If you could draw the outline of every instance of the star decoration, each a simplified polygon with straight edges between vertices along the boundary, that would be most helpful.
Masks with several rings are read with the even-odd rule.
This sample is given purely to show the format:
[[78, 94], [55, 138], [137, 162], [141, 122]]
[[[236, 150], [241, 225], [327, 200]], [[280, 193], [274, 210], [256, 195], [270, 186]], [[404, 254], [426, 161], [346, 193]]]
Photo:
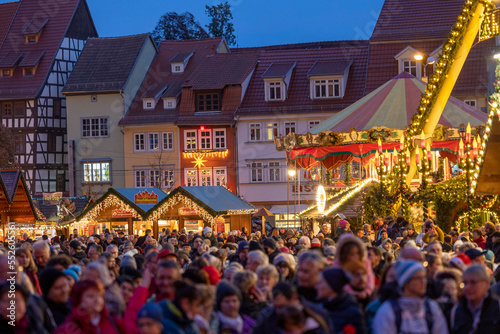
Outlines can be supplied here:
[[194, 168], [195, 167], [196, 168], [200, 168], [205, 167], [205, 162], [207, 162], [207, 160], [204, 160], [203, 157], [194, 157], [195, 161], [193, 161], [191, 162], [195, 164]]

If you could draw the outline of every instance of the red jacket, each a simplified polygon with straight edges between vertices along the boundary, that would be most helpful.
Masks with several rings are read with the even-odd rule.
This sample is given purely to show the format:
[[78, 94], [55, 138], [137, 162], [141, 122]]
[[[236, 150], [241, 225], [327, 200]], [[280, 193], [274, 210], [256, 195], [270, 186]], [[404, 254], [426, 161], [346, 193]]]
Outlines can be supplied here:
[[478, 245], [478, 246], [484, 250], [486, 249], [486, 239], [483, 237], [481, 237], [472, 241]]
[[66, 319], [64, 323], [57, 328], [54, 333], [57, 334], [96, 334], [100, 333], [105, 334], [135, 334], [139, 333], [136, 323], [138, 311], [145, 304], [148, 293], [147, 289], [143, 287], [137, 287], [134, 293], [130, 300], [123, 318], [113, 317], [109, 315], [109, 312], [105, 306], [101, 313], [101, 317], [98, 329], [91, 324], [89, 316], [80, 312], [77, 308], [73, 308], [71, 313]]

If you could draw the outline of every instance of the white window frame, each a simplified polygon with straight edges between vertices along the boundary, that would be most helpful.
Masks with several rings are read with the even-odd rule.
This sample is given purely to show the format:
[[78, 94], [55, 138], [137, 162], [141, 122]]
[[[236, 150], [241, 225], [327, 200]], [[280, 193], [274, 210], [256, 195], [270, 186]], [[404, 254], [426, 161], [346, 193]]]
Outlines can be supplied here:
[[465, 98], [464, 103], [471, 107], [478, 109], [478, 104], [477, 106], [478, 100], [476, 99], [466, 99]]
[[160, 133], [156, 132], [149, 132], [147, 138], [148, 136], [148, 151], [160, 151]]
[[162, 150], [165, 151], [174, 151], [174, 133], [170, 131], [171, 132], [163, 132], [162, 135]]
[[149, 170], [148, 171], [148, 186], [151, 187], [157, 188], [161, 188], [161, 181], [162, 181], [159, 169], [151, 169]]
[[[198, 140], [198, 131], [195, 129], [191, 129], [193, 130], [184, 130], [184, 149], [187, 150], [197, 150]], [[194, 137], [189, 137], [191, 138], [189, 139], [194, 138], [194, 144], [193, 144], [188, 144], [188, 133], [194, 133]]]
[[[81, 119], [81, 138], [102, 138], [109, 137], [110, 133], [109, 128], [109, 117], [86, 117]], [[93, 133], [97, 130], [97, 134]]]
[[277, 122], [265, 122], [266, 126], [265, 130], [266, 134], [266, 140], [269, 141], [274, 141], [274, 138], [278, 136], [279, 136], [279, 123]]
[[147, 170], [145, 169], [135, 169], [134, 172], [134, 182], [135, 188], [146, 188], [147, 180], [147, 176], [146, 174]]
[[[291, 121], [289, 122], [284, 122], [284, 135], [287, 135], [289, 133], [296, 133], [296, 126], [297, 126], [295, 121]], [[293, 128], [293, 132], [292, 130]]]
[[171, 65], [171, 69], [172, 73], [176, 73], [176, 74], [185, 72], [184, 71], [184, 64], [179, 62], [180, 63], [172, 63]]
[[[212, 174], [213, 181], [212, 181], [214, 186], [227, 186], [227, 167], [214, 167], [213, 170], [213, 176]], [[223, 182], [220, 182], [220, 178], [223, 178]]]
[[[111, 160], [103, 160], [101, 161], [82, 161], [83, 171], [83, 183], [87, 184], [104, 183], [112, 183], [112, 177]], [[106, 169], [105, 167], [106, 165], [109, 175], [108, 179], [103, 179], [105, 174]], [[97, 176], [94, 172], [98, 170], [100, 175]]]
[[[199, 178], [198, 171], [199, 170], [191, 168], [187, 168], [185, 169], [184, 170], [184, 184], [187, 186], [197, 186]], [[194, 180], [195, 181], [190, 181], [190, 180]]]
[[308, 128], [309, 130], [312, 129], [321, 123], [321, 121], [317, 120], [312, 120], [308, 121]]
[[200, 168], [198, 172], [198, 185], [201, 186], [212, 186], [213, 184], [213, 175], [211, 166], [206, 168]]
[[[342, 98], [344, 95], [344, 86], [343, 88], [344, 83], [343, 76], [330, 76], [326, 77], [310, 77], [311, 87], [311, 96], [315, 99], [331, 99]], [[335, 88], [338, 84], [338, 94], [335, 94]], [[320, 90], [320, 95], [317, 94], [317, 87]], [[330, 92], [329, 86], [331, 86], [332, 92]], [[324, 88], [324, 96], [321, 92]]]
[[175, 173], [174, 169], [166, 169], [162, 172], [164, 173], [163, 179], [164, 187], [167, 188], [173, 188], [175, 185]]
[[[199, 145], [197, 145], [200, 150], [211, 150], [212, 148], [212, 129], [199, 129], [198, 132], [199, 143], [196, 143]], [[208, 134], [208, 136], [207, 136], [203, 134]]]
[[269, 173], [268, 178], [269, 182], [280, 182], [282, 181], [281, 174], [282, 174], [281, 165], [279, 161], [271, 161], [268, 163], [268, 167]]
[[[420, 79], [421, 77], [421, 71], [420, 62], [416, 60], [408, 59], [401, 59], [400, 62], [400, 73], [405, 72], [410, 74]], [[412, 72], [411, 74], [411, 69], [415, 69], [415, 76]], [[406, 70], [407, 67], [409, 71]], [[407, 66], [406, 62], [407, 63], [409, 64]]]
[[[281, 80], [266, 80], [265, 83], [265, 97], [266, 101], [284, 101], [285, 99], [285, 83]], [[277, 95], [278, 88], [280, 97], [278, 99]], [[274, 97], [273, 94], [273, 90], [274, 92]]]
[[249, 166], [251, 166], [250, 175], [250, 182], [253, 183], [263, 183], [264, 181], [264, 176], [263, 178], [264, 170], [263, 163], [261, 162], [254, 162]]
[[[176, 99], [174, 98], [165, 98], [164, 100], [163, 98], [164, 109], [169, 110], [175, 109], [176, 107]], [[169, 104], [169, 103], [171, 103], [170, 107]]]
[[[213, 129], [213, 148], [216, 149], [226, 149], [227, 147], [226, 129], [224, 128], [215, 128], [217, 129]], [[217, 132], [221, 132], [224, 134], [217, 134]], [[222, 146], [221, 144], [222, 141]]]
[[[262, 125], [259, 123], [250, 123], [249, 126], [249, 141], [252, 142], [258, 142], [262, 141]], [[256, 130], [254, 138], [252, 138], [252, 130]], [[258, 137], [257, 135], [258, 132]]]
[[[134, 142], [134, 152], [146, 152], [146, 133], [135, 133], [133, 134]], [[141, 147], [141, 143], [139, 143], [139, 149], [138, 146], [138, 137], [139, 137], [142, 136], [142, 149]]]
[[152, 110], [154, 109], [156, 104], [154, 99], [143, 99], [143, 109], [146, 110]]

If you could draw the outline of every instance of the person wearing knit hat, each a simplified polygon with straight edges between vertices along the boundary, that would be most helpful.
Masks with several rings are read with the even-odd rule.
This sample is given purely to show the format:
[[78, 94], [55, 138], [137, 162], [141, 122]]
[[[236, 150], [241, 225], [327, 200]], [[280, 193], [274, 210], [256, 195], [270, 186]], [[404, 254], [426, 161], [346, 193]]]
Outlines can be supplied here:
[[356, 300], [349, 294], [344, 291], [344, 287], [351, 281], [351, 275], [347, 273], [342, 269], [338, 268], [334, 268], [323, 271], [320, 275], [315, 287], [318, 298], [321, 302], [321, 306], [328, 311], [333, 327], [337, 333], [365, 333], [366, 331], [363, 314]]
[[311, 242], [311, 248], [316, 248], [321, 247], [321, 243], [319, 239], [317, 238], [313, 238]]
[[372, 293], [367, 291], [368, 273], [367, 269], [364, 262], [360, 261], [349, 261], [344, 264], [342, 268], [352, 276], [352, 278], [349, 285], [353, 292], [353, 295], [361, 305], [365, 308], [371, 300]]
[[269, 256], [269, 261], [271, 264], [274, 260], [280, 253], [279, 249], [277, 249], [276, 241], [272, 238], [267, 238], [263, 241], [262, 245], [263, 243], [264, 252]]
[[433, 300], [425, 298], [427, 283], [427, 278], [425, 270], [423, 266], [419, 261], [411, 260], [399, 260], [395, 265], [396, 280], [401, 291], [401, 296], [396, 299], [389, 299], [382, 304], [378, 310], [372, 322], [373, 334], [398, 333], [428, 333], [433, 334], [444, 333], [448, 333], [448, 329], [446, 320], [438, 304]]
[[39, 277], [40, 287], [42, 291], [43, 297], [55, 321], [58, 326], [63, 323], [66, 317], [70, 312], [70, 308], [68, 303], [70, 291], [70, 287], [68, 279], [64, 273], [57, 269], [48, 267], [40, 272]]
[[350, 225], [348, 221], [343, 219], [339, 220], [337, 229], [336, 230], [336, 236], [338, 237], [345, 233], [352, 233], [350, 229]]
[[285, 253], [281, 253], [274, 259], [273, 263], [277, 268], [280, 274], [280, 281], [284, 282], [283, 281], [292, 283], [295, 278], [296, 272], [296, 263], [294, 258], [291, 254]]
[[217, 245], [217, 239], [213, 234], [212, 229], [209, 227], [207, 226], [203, 229], [202, 236], [205, 239], [209, 239], [211, 243], [212, 246]]
[[65, 269], [63, 272], [67, 277], [69, 281], [69, 282], [70, 290], [74, 284], [78, 281], [79, 281], [79, 276], [76, 271], [68, 268], [69, 269]]
[[153, 303], [147, 303], [140, 308], [137, 314], [137, 326], [141, 334], [146, 334], [144, 333], [153, 334], [161, 334], [163, 330], [161, 309], [157, 304]]
[[455, 268], [461, 270], [459, 271], [464, 271], [471, 263], [471, 261], [469, 257], [465, 254], [461, 253], [450, 259], [449, 263], [452, 268]]

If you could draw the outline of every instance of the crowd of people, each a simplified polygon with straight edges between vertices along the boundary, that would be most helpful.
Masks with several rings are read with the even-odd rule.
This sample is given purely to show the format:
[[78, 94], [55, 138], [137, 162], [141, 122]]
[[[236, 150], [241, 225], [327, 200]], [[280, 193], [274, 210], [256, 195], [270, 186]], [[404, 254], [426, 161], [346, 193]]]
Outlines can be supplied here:
[[[247, 333], [263, 334], [282, 333], [368, 333], [385, 334], [500, 333], [500, 306], [499, 302], [500, 282], [500, 226], [489, 222], [477, 230], [461, 232], [455, 228], [445, 233], [431, 220], [424, 221], [420, 233], [402, 217], [375, 217], [373, 222], [356, 229], [346, 220], [339, 220], [334, 231], [324, 224], [319, 232], [275, 229], [268, 235], [244, 230], [216, 234], [207, 226], [200, 232], [164, 229], [156, 239], [148, 229], [143, 236], [126, 235], [122, 232], [108, 231], [90, 236], [79, 235], [76, 229], [68, 239], [62, 236], [32, 240], [26, 234], [16, 242], [14, 252], [6, 243], [0, 258], [0, 333], [46, 333], [69, 334], [92, 333], [190, 334]], [[15, 266], [10, 258], [15, 253]]]

